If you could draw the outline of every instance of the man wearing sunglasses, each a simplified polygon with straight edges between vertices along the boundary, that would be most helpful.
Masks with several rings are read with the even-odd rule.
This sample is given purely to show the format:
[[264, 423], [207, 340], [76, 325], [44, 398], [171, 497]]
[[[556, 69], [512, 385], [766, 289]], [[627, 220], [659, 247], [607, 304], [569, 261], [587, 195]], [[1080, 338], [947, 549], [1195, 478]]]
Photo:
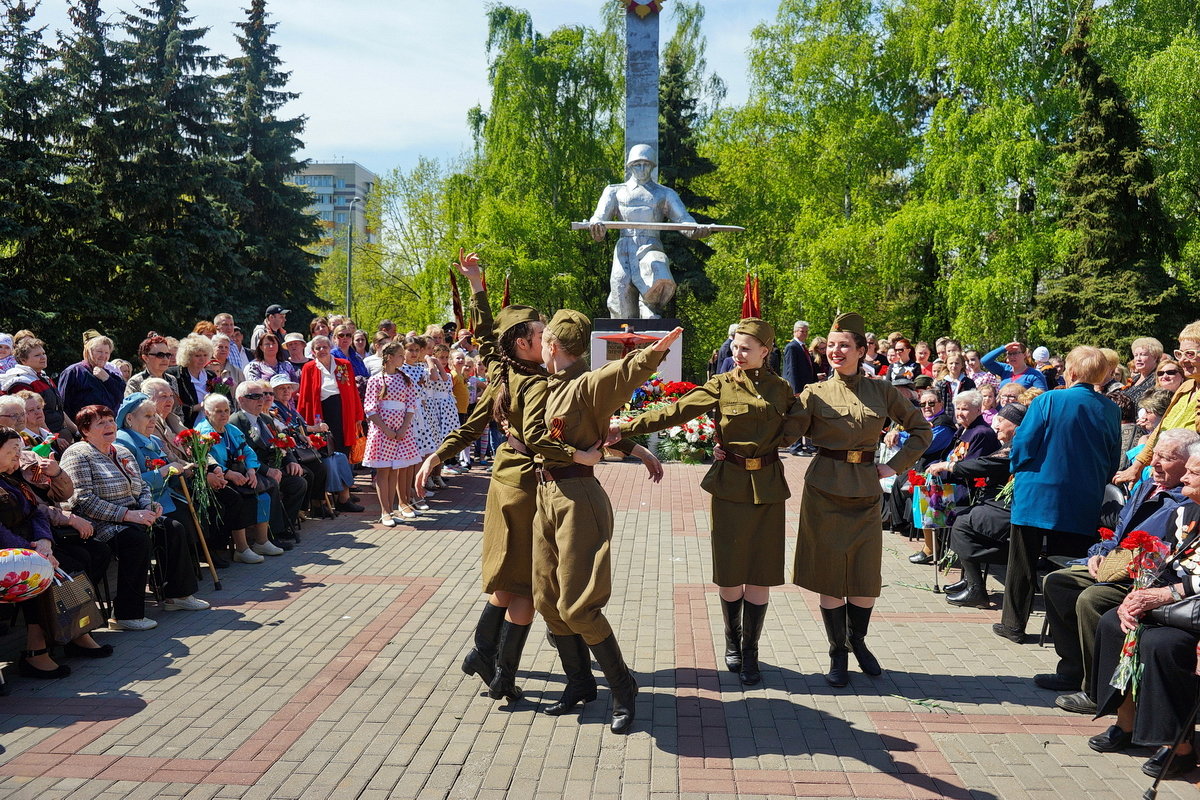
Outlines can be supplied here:
[[[1118, 484], [1128, 484], [1137, 480], [1150, 461], [1152, 453], [1161, 432], [1179, 428], [1197, 430], [1198, 401], [1200, 401], [1200, 385], [1197, 381], [1200, 376], [1200, 319], [1187, 325], [1179, 334], [1178, 347], [1173, 354], [1184, 379], [1179, 386], [1158, 425], [1151, 433], [1145, 445], [1130, 466], [1114, 475], [1112, 482]], [[1167, 369], [1168, 364], [1162, 364], [1160, 368]]]
[[[230, 417], [229, 423], [242, 431], [262, 466], [259, 473], [260, 480], [264, 476], [278, 488], [272, 488], [271, 533], [276, 538], [295, 539], [295, 524], [309, 489], [303, 470], [296, 457], [290, 450], [284, 453], [278, 465], [272, 440], [277, 432], [272, 417], [264, 413], [274, 401], [274, 394], [264, 381], [244, 381], [236, 390], [236, 398], [239, 410]], [[289, 543], [283, 542], [279, 545], [291, 550]]]

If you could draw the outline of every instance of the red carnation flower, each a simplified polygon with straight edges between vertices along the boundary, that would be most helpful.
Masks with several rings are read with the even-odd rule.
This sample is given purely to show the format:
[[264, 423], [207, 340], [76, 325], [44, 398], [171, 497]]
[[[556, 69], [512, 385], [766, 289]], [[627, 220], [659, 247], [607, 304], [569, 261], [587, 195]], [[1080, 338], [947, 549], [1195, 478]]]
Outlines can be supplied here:
[[987, 486], [988, 480], [981, 477], [974, 480], [974, 484], [975, 488], [983, 488]]
[[1099, 529], [1099, 533], [1102, 540], [1106, 541], [1110, 541], [1114, 538], [1115, 534], [1114, 530], [1107, 528], [1103, 527]]

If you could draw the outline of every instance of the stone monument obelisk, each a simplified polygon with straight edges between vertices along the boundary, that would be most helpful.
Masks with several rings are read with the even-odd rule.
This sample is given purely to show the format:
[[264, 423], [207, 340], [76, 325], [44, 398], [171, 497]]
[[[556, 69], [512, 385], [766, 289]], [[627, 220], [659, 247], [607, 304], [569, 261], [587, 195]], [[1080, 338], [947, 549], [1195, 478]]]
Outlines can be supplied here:
[[[629, 0], [626, 4], [625, 135], [623, 154], [628, 154], [635, 145], [649, 145], [658, 151], [659, 97], [659, 48], [661, 3], [656, 0]], [[653, 173], [657, 178], [657, 168]]]

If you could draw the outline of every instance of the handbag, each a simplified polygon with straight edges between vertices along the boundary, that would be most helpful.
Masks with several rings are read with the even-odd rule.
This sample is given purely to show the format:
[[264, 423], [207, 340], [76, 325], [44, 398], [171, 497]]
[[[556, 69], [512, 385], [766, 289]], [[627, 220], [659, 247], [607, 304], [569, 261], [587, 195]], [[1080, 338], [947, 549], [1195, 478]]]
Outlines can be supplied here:
[[1100, 563], [1097, 569], [1096, 581], [1100, 583], [1114, 583], [1130, 580], [1129, 567], [1133, 559], [1133, 551], [1123, 548], [1117, 548], [1105, 556]]
[[95, 589], [84, 573], [73, 578], [59, 568], [52, 584], [39, 601], [42, 605], [42, 623], [47, 637], [60, 644], [64, 644], [101, 627], [105, 624], [97, 602]]
[[359, 464], [364, 460], [367, 440], [365, 436], [359, 436], [356, 440], [351, 450], [348, 461], [352, 464]]
[[1146, 620], [1159, 625], [1177, 628], [1191, 633], [1200, 635], [1200, 595], [1192, 595], [1181, 600], [1152, 610], [1146, 616]]

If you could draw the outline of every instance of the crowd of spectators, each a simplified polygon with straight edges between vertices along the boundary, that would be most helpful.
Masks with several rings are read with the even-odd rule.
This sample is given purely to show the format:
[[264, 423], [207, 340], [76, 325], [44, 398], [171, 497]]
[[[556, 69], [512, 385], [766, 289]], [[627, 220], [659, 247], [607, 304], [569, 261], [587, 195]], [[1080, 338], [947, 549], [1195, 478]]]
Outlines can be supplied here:
[[[1078, 347], [1061, 356], [1015, 341], [984, 352], [943, 337], [932, 346], [893, 332], [885, 340], [868, 333], [868, 375], [889, 381], [921, 409], [935, 436], [916, 468], [884, 487], [884, 519], [890, 529], [924, 540], [910, 561], [946, 572], [960, 568], [961, 579], [945, 586], [945, 602], [958, 607], [992, 608], [984, 569], [1002, 565], [1001, 619], [992, 632], [1018, 645], [1025, 642], [1041, 573], [1046, 630], [1059, 658], [1055, 672], [1030, 676], [1038, 687], [1056, 692], [1055, 705], [1064, 711], [1100, 716], [1116, 714], [1115, 724], [1088, 742], [1095, 751], [1111, 752], [1139, 745], [1159, 748], [1142, 768], [1150, 776], [1176, 777], [1196, 766], [1191, 714], [1198, 696], [1197, 649], [1200, 632], [1189, 598], [1200, 590], [1197, 524], [1200, 520], [1200, 320], [1185, 327], [1173, 352], [1153, 337], [1135, 338], [1124, 358], [1110, 348]], [[782, 375], [798, 394], [808, 382], [823, 380], [807, 322], [799, 320], [781, 354]], [[1134, 544], [1149, 534], [1168, 554], [1145, 588], [1135, 587], [1130, 568]], [[1130, 633], [1139, 626], [1140, 689], [1114, 678]], [[907, 432], [893, 424], [880, 441], [881, 458], [903, 443]], [[940, 498], [943, 515], [929, 512], [932, 497]], [[1186, 727], [1182, 745], [1172, 751], [1172, 744]]]
[[[165, 611], [203, 611], [210, 604], [200, 597], [200, 565], [258, 564], [294, 548], [304, 519], [365, 511], [355, 498], [354, 469], [370, 471], [373, 462], [362, 454], [367, 439], [380, 436], [380, 420], [365, 414], [383, 398], [365, 396], [371, 376], [402, 372], [408, 386], [407, 403], [417, 419], [409, 428], [414, 458], [424, 458], [469, 411], [485, 385], [476, 368], [470, 333], [431, 328], [403, 333], [388, 319], [370, 336], [345, 317], [313, 318], [305, 333], [287, 330], [288, 309], [271, 304], [247, 343], [231, 314], [221, 312], [180, 339], [149, 331], [128, 361], [115, 358], [113, 341], [95, 329], [84, 333], [80, 361], [52, 369], [45, 345], [32, 330], [0, 335], [0, 546], [32, 548], [72, 575], [87, 574], [111, 609], [110, 629], [142, 631], [158, 625], [146, 612], [148, 590]], [[29, 632], [17, 668], [25, 677], [51, 679], [71, 673], [62, 657], [107, 657], [114, 649], [85, 634], [54, 652], [38, 617], [38, 601], [19, 603]], [[415, 519], [430, 506], [416, 498], [415, 487], [391, 480], [380, 496], [386, 526]], [[427, 495], [446, 485], [445, 479], [487, 459], [498, 431], [429, 481]], [[200, 463], [188, 437], [198, 434], [214, 439]], [[380, 354], [397, 352], [405, 357], [386, 360]]]

